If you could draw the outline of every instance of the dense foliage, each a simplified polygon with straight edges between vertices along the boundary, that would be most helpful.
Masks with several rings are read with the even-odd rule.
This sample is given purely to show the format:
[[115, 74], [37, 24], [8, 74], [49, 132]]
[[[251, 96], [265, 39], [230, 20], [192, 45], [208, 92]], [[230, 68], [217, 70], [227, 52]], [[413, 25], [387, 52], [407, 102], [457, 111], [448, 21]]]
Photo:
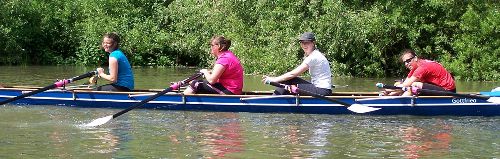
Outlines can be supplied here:
[[487, 80], [498, 80], [500, 76], [500, 6], [497, 0], [472, 1], [454, 0], [422, 0], [400, 1], [389, 0], [371, 1], [356, 0], [334, 1], [310, 0], [301, 1], [273, 0], [200, 1], [188, 0], [177, 1], [165, 0], [10, 0], [2, 0], [0, 4], [0, 65], [52, 65], [56, 64], [101, 65], [106, 59], [106, 54], [98, 48], [102, 34], [106, 32], [118, 32], [122, 37], [121, 47], [127, 54], [134, 66], [208, 66], [213, 59], [208, 52], [208, 40], [214, 35], [223, 35], [230, 38], [233, 43], [231, 48], [243, 62], [246, 73], [264, 74], [281, 73], [290, 70], [300, 63], [303, 54], [297, 41], [298, 35], [307, 30], [317, 33], [318, 46], [331, 62], [333, 75], [340, 76], [371, 77], [394, 76], [403, 76], [406, 71], [398, 59], [400, 51], [405, 48], [415, 49], [421, 56], [441, 62], [460, 79]]

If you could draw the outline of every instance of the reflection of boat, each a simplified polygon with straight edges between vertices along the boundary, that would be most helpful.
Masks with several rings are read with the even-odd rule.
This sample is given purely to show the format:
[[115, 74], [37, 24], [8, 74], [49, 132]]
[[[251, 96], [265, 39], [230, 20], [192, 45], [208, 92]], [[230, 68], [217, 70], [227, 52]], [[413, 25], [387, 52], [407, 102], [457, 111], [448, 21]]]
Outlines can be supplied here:
[[[330, 114], [355, 114], [342, 105], [323, 100], [305, 96], [270, 96], [269, 94], [254, 92], [249, 92], [244, 95], [230, 95], [226, 96], [218, 95], [184, 95], [176, 93], [170, 93], [162, 96], [142, 106], [142, 108], [173, 110], [187, 110], [210, 111], [235, 112], [270, 112], [293, 113]], [[382, 109], [365, 114], [384, 115], [452, 115], [475, 116], [493, 116], [500, 115], [500, 104], [488, 102], [482, 99], [462, 98], [447, 96], [395, 97], [380, 97], [374, 92], [364, 92], [353, 93], [337, 93], [330, 97], [350, 104], [355, 103]], [[115, 92], [105, 92], [91, 91], [83, 89], [65, 90], [51, 90], [44, 92], [12, 102], [10, 104], [33, 105], [49, 105], [102, 108], [126, 108], [156, 93], [155, 91]], [[30, 91], [37, 90], [32, 88], [0, 88], [0, 101], [17, 96]]]
[[451, 125], [444, 122], [440, 122], [432, 127], [423, 128], [415, 126], [402, 126], [399, 132], [399, 135], [404, 143], [400, 146], [402, 146], [402, 151], [405, 155], [405, 158], [410, 159], [427, 158], [425, 157], [440, 155], [442, 156], [450, 154], [450, 144], [453, 140], [452, 129]]

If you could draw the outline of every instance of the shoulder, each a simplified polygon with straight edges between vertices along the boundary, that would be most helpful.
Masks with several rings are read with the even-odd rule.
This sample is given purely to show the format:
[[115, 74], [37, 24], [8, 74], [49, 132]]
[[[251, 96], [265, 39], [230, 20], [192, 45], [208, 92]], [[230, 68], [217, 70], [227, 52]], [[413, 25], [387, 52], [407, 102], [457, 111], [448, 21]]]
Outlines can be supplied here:
[[114, 57], [123, 56], [124, 56], [124, 53], [119, 49], [118, 49], [114, 50], [114, 51], [110, 53], [110, 56]]
[[225, 52], [218, 57], [217, 61], [222, 60], [229, 60], [238, 59], [231, 51], [227, 51]]
[[319, 51], [318, 50], [314, 50], [310, 55], [305, 58], [308, 59], [315, 61], [314, 60], [319, 62], [320, 61], [327, 61], [326, 57]]

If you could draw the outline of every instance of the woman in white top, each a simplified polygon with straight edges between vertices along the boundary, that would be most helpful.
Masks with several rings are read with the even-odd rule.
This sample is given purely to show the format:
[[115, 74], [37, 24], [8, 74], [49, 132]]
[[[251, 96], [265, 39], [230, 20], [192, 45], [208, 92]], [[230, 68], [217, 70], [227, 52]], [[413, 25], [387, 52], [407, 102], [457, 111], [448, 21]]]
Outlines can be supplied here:
[[[315, 43], [315, 37], [313, 33], [309, 32], [305, 32], [300, 36], [299, 41], [302, 49], [303, 49], [305, 57], [303, 62], [293, 70], [282, 75], [277, 77], [272, 77], [264, 76], [263, 82], [268, 81], [277, 82], [298, 87], [300, 89], [309, 91], [317, 94], [324, 95], [331, 95], [331, 72], [329, 63], [325, 56], [316, 48]], [[280, 95], [291, 94], [289, 91], [282, 88], [278, 88], [274, 91], [273, 95]], [[300, 75], [306, 71], [308, 69], [311, 76], [311, 82], [310, 82], [298, 77]]]

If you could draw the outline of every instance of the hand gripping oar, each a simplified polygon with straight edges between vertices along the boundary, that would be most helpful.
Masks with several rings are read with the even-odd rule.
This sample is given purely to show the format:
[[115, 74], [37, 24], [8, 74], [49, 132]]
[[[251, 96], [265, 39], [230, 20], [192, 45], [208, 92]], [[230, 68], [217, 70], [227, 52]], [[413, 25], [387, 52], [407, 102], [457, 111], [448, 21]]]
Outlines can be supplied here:
[[95, 120], [90, 123], [85, 125], [86, 126], [92, 127], [94, 126], [98, 126], [106, 123], [112, 119], [116, 118], [121, 115], [131, 110], [139, 107], [145, 104], [150, 101], [155, 99], [161, 96], [166, 93], [178, 88], [203, 75], [202, 73], [197, 73], [188, 78], [178, 82], [174, 84], [160, 92], [154, 95], [149, 97], [138, 103], [132, 106], [113, 115], [110, 115], [105, 117], [99, 118]]
[[[431, 90], [427, 89], [423, 89], [411, 88], [412, 92], [422, 92], [428, 94], [436, 95], [451, 96], [467, 98], [482, 99], [492, 103], [500, 103], [500, 97], [478, 96], [480, 95], [463, 94], [455, 93], [447, 91]], [[388, 85], [384, 85], [383, 83], [378, 83], [375, 85], [379, 88], [394, 89], [400, 89], [404, 91], [406, 91], [410, 88], [406, 87], [400, 87]]]
[[68, 84], [81, 79], [90, 77], [96, 74], [98, 72], [96, 71], [91, 71], [79, 76], [74, 77], [70, 79], [68, 79], [60, 80], [51, 85], [44, 87], [34, 91], [28, 92], [30, 93], [25, 93], [21, 95], [17, 96], [13, 98], [8, 99], [4, 101], [0, 102], [0, 105], [2, 105], [19, 99], [33, 95], [39, 93], [43, 92], [47, 90], [55, 88], [64, 86]]
[[[311, 92], [306, 90], [300, 89], [296, 87], [291, 87], [293, 88], [291, 91], [291, 92], [306, 95], [312, 96], [316, 98], [325, 100], [336, 103], [340, 104], [347, 107], [348, 110], [358, 113], [365, 113], [375, 111], [380, 109], [382, 108], [375, 108], [359, 104], [351, 104], [334, 99], [326, 97], [322, 95]], [[285, 88], [290, 86], [282, 84], [276, 82], [266, 81], [264, 82], [267, 84], [269, 84], [276, 87]]]

